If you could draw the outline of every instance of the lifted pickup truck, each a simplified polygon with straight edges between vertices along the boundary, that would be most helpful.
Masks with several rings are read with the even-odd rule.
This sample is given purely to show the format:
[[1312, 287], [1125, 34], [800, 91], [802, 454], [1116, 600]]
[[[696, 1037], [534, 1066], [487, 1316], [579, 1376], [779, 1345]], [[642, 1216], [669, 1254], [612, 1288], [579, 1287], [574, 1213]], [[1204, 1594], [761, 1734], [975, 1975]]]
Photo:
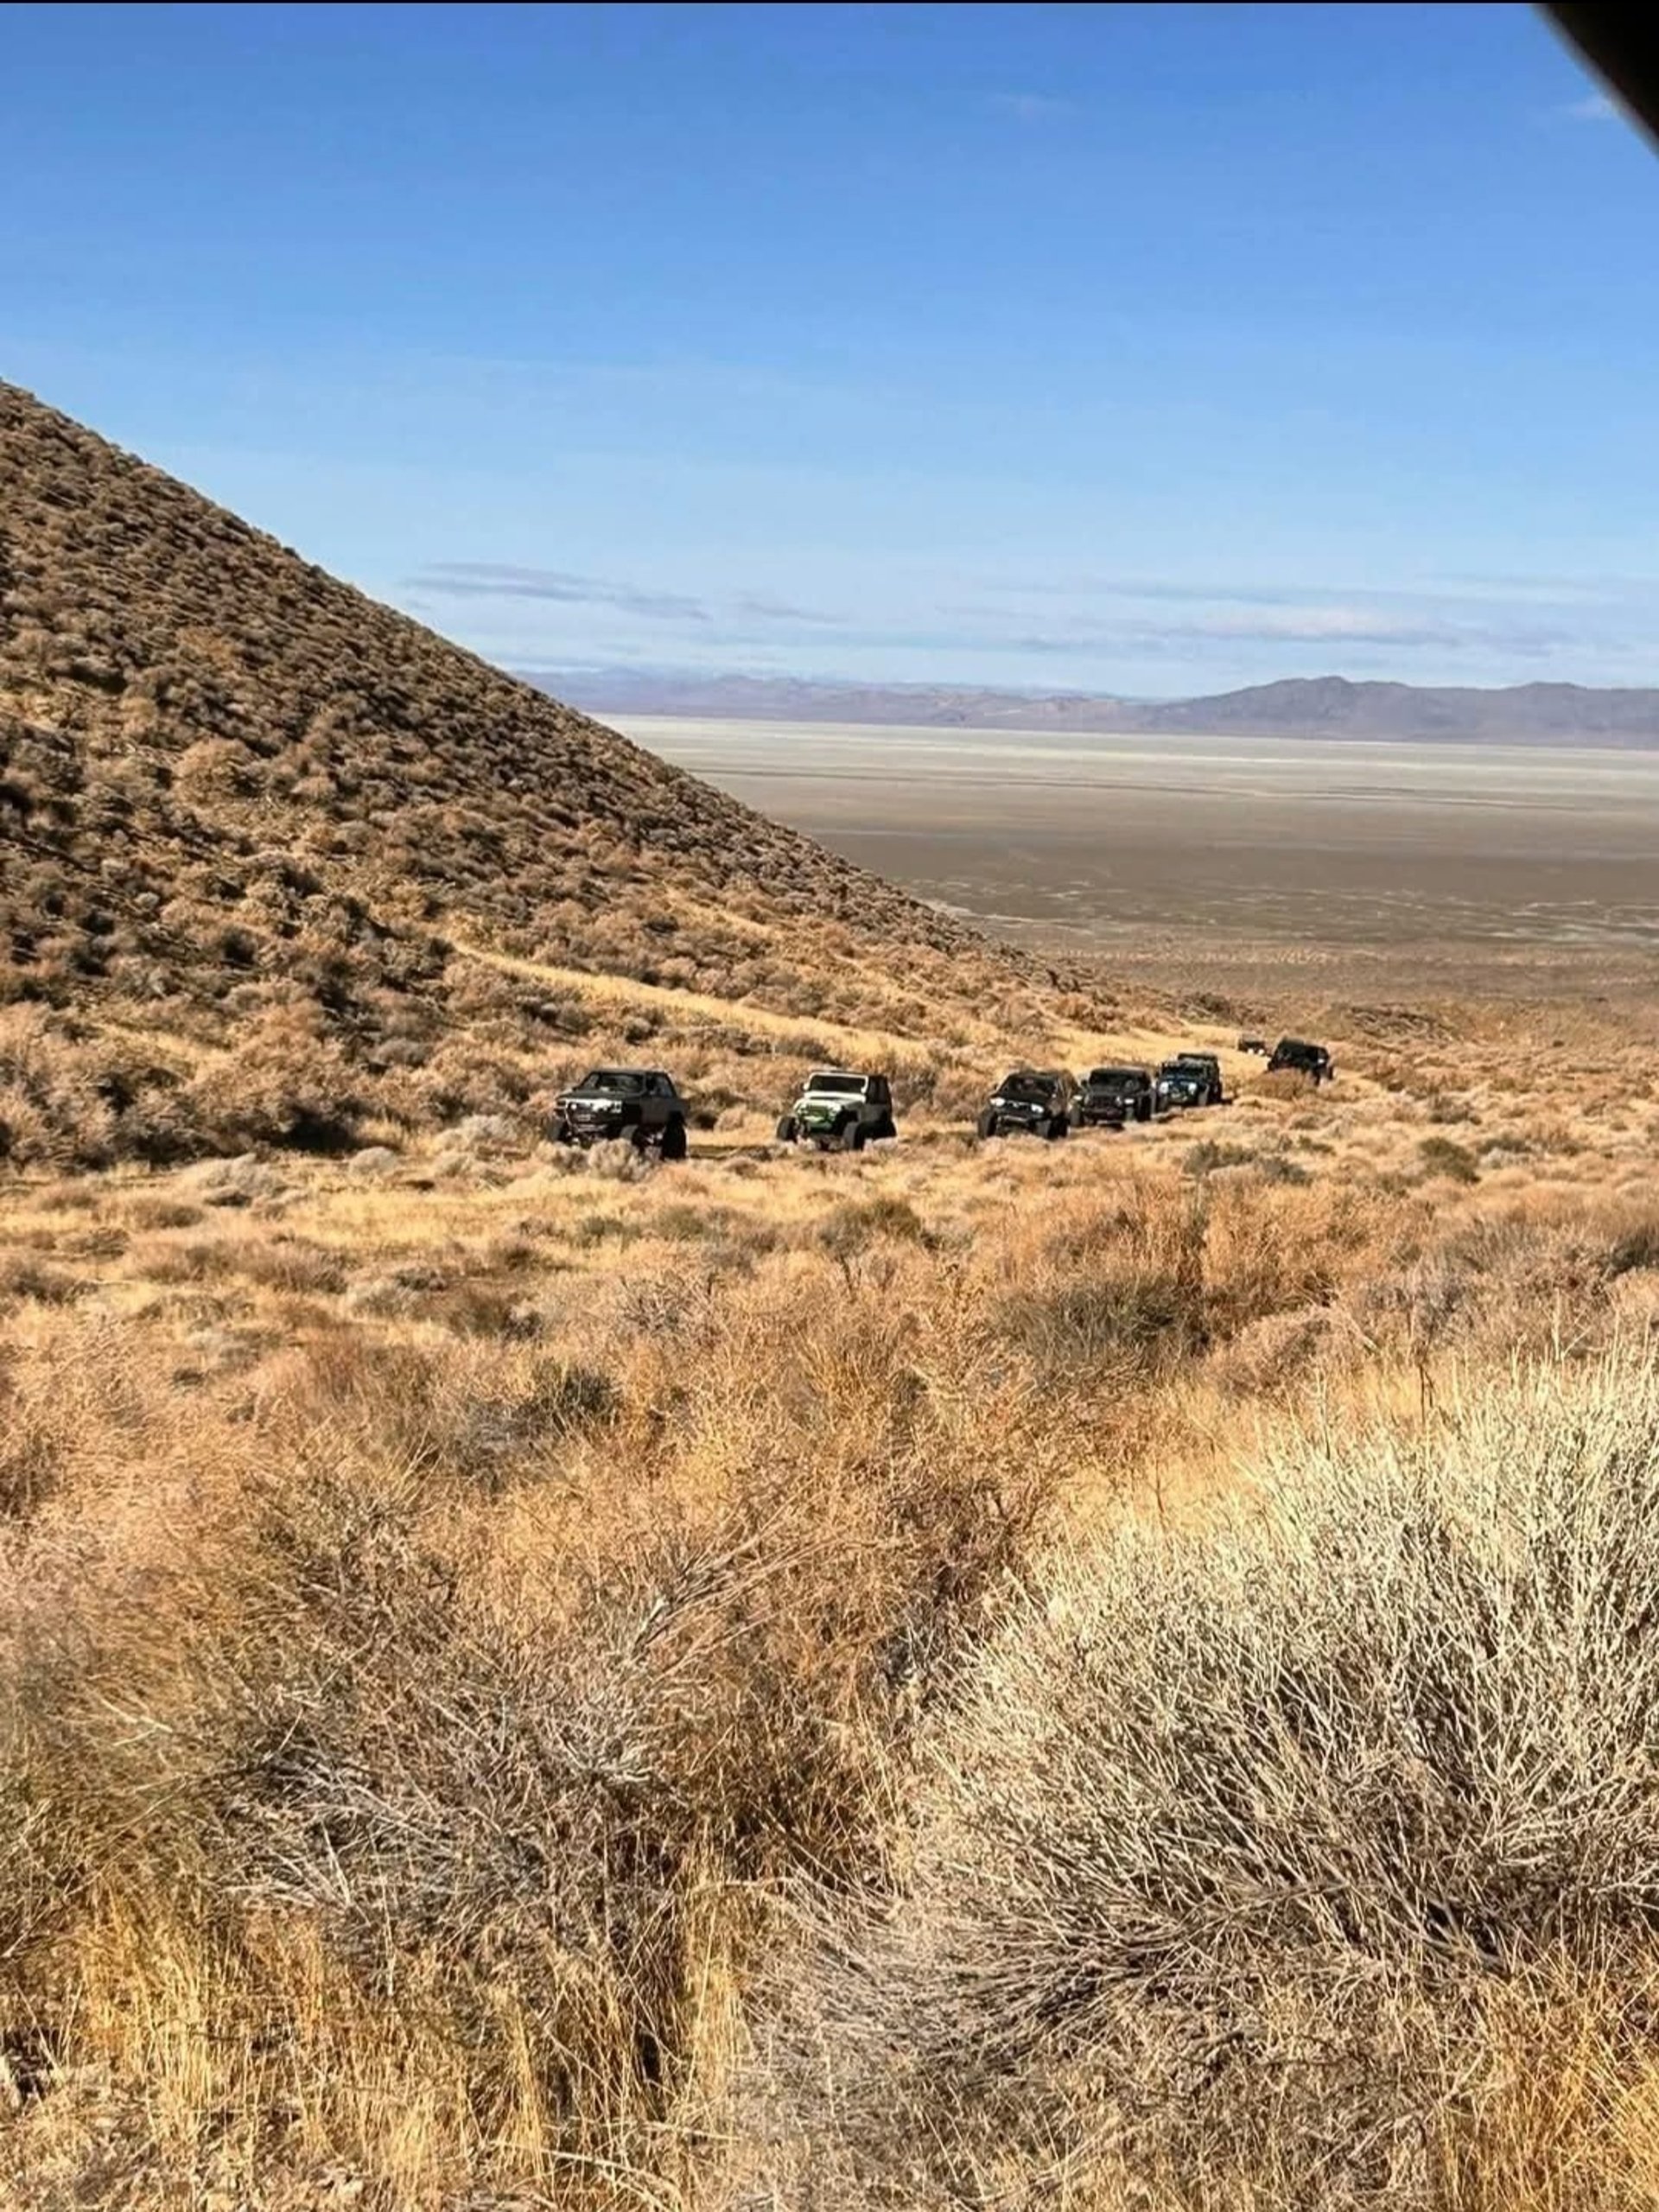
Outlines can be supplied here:
[[1144, 1066], [1107, 1066], [1090, 1070], [1080, 1086], [1072, 1109], [1073, 1127], [1101, 1126], [1121, 1128], [1129, 1121], [1145, 1122], [1152, 1120], [1156, 1103], [1154, 1082], [1151, 1071]]
[[1274, 1049], [1268, 1064], [1268, 1073], [1287, 1070], [1308, 1075], [1316, 1084], [1334, 1079], [1335, 1069], [1326, 1047], [1294, 1038], [1281, 1038]]
[[551, 1131], [554, 1141], [585, 1147], [600, 1141], [627, 1140], [639, 1150], [654, 1145], [665, 1160], [683, 1160], [687, 1151], [687, 1107], [671, 1077], [661, 1071], [599, 1067], [556, 1098]]
[[889, 1078], [884, 1075], [831, 1070], [811, 1072], [798, 1096], [780, 1119], [776, 1134], [779, 1141], [810, 1143], [822, 1151], [832, 1146], [857, 1152], [868, 1142], [897, 1137]]
[[1072, 1077], [1065, 1071], [1016, 1070], [1002, 1078], [977, 1119], [977, 1134], [984, 1140], [1020, 1133], [1037, 1135], [1051, 1140], [1065, 1138], [1068, 1132], [1074, 1084]]

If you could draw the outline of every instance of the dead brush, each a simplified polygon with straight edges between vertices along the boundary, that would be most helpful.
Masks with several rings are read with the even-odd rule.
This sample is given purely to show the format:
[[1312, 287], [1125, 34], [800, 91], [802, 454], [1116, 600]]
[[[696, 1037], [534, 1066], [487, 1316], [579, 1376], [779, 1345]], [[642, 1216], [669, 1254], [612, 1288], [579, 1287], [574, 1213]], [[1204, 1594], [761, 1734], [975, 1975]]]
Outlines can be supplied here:
[[83, 1282], [31, 1253], [0, 1254], [0, 1305], [13, 1300], [50, 1305], [70, 1304], [86, 1287]]
[[[870, 1396], [868, 1452], [825, 1467], [823, 1421], [784, 1383], [734, 1445], [743, 1474], [730, 1487], [659, 1475], [649, 1495], [612, 1497], [649, 1431], [602, 1377], [488, 1348], [423, 1354], [325, 1341], [270, 1375], [245, 1442], [254, 1466], [212, 1522], [176, 1525], [165, 1624], [99, 1592], [85, 1622], [59, 1592], [55, 1635], [81, 1656], [41, 1688], [32, 1785], [56, 1792], [58, 1840], [98, 1869], [89, 1891], [67, 1891], [50, 1974], [68, 2021], [63, 2062], [144, 2085], [148, 2171], [186, 2202], [211, 2108], [239, 2116], [236, 2173], [319, 2144], [402, 2202], [404, 2115], [427, 2114], [417, 2192], [560, 2187], [588, 2163], [660, 2171], [728, 1991], [762, 1939], [760, 1897], [791, 1869], [850, 1879], [890, 1808], [890, 1766], [918, 1691], [963, 1643], [1022, 1549], [1041, 1493], [982, 1465], [970, 1424], [950, 1400], [928, 1421], [904, 1356], [863, 1357], [868, 1313], [832, 1320], [818, 1388]], [[568, 1450], [623, 1424], [614, 1459], [596, 1460], [577, 1495], [521, 1506], [538, 1539], [514, 1555], [499, 1549], [498, 1501], [454, 1452], [456, 1423], [512, 1372], [520, 1429], [500, 1443], [499, 1464], [523, 1475], [536, 1461], [531, 1424]], [[705, 1450], [732, 1417], [718, 1346], [707, 1347], [702, 1400], [681, 1409], [674, 1448]]]
[[883, 1240], [928, 1243], [930, 1236], [924, 1220], [910, 1200], [894, 1193], [879, 1193], [868, 1198], [842, 1200], [832, 1207], [817, 1226], [815, 1236], [823, 1249], [837, 1258], [849, 1257]]
[[1258, 1098], [1286, 1103], [1309, 1101], [1319, 1096], [1319, 1086], [1310, 1074], [1295, 1068], [1285, 1067], [1262, 1072], [1250, 1077], [1240, 1089], [1240, 1098]]
[[1426, 1175], [1444, 1177], [1459, 1183], [1471, 1184], [1478, 1181], [1480, 1170], [1475, 1156], [1465, 1146], [1440, 1135], [1421, 1140], [1418, 1147], [1418, 1155]]
[[390, 1473], [482, 1487], [490, 1495], [513, 1479], [534, 1479], [544, 1471], [543, 1455], [563, 1439], [604, 1422], [621, 1403], [618, 1386], [602, 1370], [550, 1357], [533, 1348], [531, 1331], [508, 1324], [505, 1310], [492, 1303], [480, 1320], [449, 1313], [445, 1317], [456, 1335], [446, 1344], [379, 1341], [353, 1331], [319, 1336], [276, 1361], [264, 1372], [258, 1432], [271, 1449], [307, 1465], [330, 1448], [381, 1479]]
[[[1649, 1758], [1659, 1710], [1659, 1370], [1616, 1363], [1574, 1378], [1547, 1370], [1459, 1408], [1429, 1434], [1378, 1430], [1289, 1447], [1258, 1470], [1259, 1503], [1174, 1536], [1127, 1522], [1092, 1554], [1055, 1561], [968, 1671], [928, 1732], [912, 1822], [887, 1884], [858, 1907], [821, 1890], [801, 1897], [809, 1938], [789, 1954], [769, 2052], [797, 2093], [775, 2138], [810, 2160], [822, 2194], [788, 2202], [957, 2204], [977, 2172], [1118, 2154], [1178, 2183], [1183, 2204], [1444, 2206], [1450, 2142], [1478, 2133], [1498, 2090], [1491, 2044], [1518, 1976], [1614, 1977], [1635, 1999], [1656, 1972], [1659, 1815]], [[1558, 2166], [1552, 2203], [1567, 2204], [1573, 2174]]]
[[1016, 1288], [1001, 1290], [994, 1308], [998, 1330], [1054, 1378], [1072, 1381], [1100, 1365], [1123, 1379], [1167, 1377], [1188, 1360], [1268, 1317], [1325, 1302], [1372, 1243], [1380, 1225], [1374, 1211], [1348, 1190], [1288, 1181], [1212, 1184], [1206, 1174], [1196, 1192], [1151, 1196], [1139, 1190], [1126, 1199], [1071, 1206]]
[[1407, 1345], [1414, 1357], [1451, 1350], [1465, 1359], [1481, 1352], [1505, 1353], [1516, 1349], [1559, 1357], [1583, 1357], [1600, 1352], [1619, 1332], [1611, 1287], [1619, 1275], [1626, 1235], [1641, 1235], [1616, 1211], [1610, 1219], [1597, 1208], [1566, 1211], [1511, 1211], [1451, 1224], [1405, 1263], [1363, 1276], [1344, 1287], [1341, 1300], [1374, 1344]]
[[63, 1443], [54, 1424], [33, 1406], [22, 1401], [7, 1376], [0, 1370], [0, 1521], [25, 1518], [44, 1503], [59, 1484], [64, 1463]]
[[229, 1242], [223, 1247], [227, 1271], [245, 1281], [281, 1294], [333, 1295], [345, 1287], [346, 1270], [340, 1255], [296, 1238], [276, 1236], [264, 1243], [249, 1240]]
[[1614, 1224], [1605, 1263], [1610, 1274], [1616, 1276], [1637, 1270], [1659, 1268], [1659, 1216], [1640, 1211], [1634, 1211]]

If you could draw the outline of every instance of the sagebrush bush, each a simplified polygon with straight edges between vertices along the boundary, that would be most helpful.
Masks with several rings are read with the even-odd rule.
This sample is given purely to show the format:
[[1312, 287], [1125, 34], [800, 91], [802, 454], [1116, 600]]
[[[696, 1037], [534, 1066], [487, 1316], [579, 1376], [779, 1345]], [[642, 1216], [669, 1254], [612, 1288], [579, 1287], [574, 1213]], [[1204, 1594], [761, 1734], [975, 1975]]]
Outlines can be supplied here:
[[1432, 1175], [1444, 1175], [1456, 1182], [1472, 1183], [1479, 1179], [1478, 1163], [1467, 1147], [1452, 1140], [1437, 1135], [1422, 1140], [1419, 1146], [1419, 1156], [1427, 1173]]
[[321, 1152], [346, 1150], [356, 1140], [358, 1122], [364, 1109], [363, 1079], [315, 1015], [300, 1007], [281, 1007], [247, 1026], [234, 1050], [217, 1056], [192, 1080], [188, 1094], [198, 1117], [218, 1149], [233, 1153], [261, 1142]]
[[893, 1885], [858, 1910], [828, 1894], [807, 1903], [817, 1940], [791, 1956], [787, 2027], [822, 2167], [851, 2198], [955, 2203], [1007, 2155], [1115, 2146], [1211, 2201], [1295, 2206], [1445, 2202], [1443, 2161], [1473, 2088], [1488, 2010], [1522, 1976], [1572, 1969], [1587, 1983], [1652, 1971], [1659, 1875], [1659, 1370], [1612, 1363], [1572, 1380], [1548, 1371], [1476, 1399], [1428, 1430], [1325, 1435], [1269, 1456], [1251, 1502], [1199, 1527], [1172, 1531], [1128, 1520], [1096, 1548], [1056, 1562], [977, 1657], [923, 1745], [911, 1836], [894, 1857]]

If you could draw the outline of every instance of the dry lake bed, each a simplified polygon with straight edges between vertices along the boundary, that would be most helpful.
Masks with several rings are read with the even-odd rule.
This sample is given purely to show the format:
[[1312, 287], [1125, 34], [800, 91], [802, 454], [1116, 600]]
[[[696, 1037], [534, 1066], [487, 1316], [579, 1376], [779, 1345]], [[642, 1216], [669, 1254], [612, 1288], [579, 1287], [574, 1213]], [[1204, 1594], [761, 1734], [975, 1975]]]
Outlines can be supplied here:
[[1206, 947], [1255, 961], [1378, 953], [1456, 972], [1559, 965], [1631, 975], [1659, 954], [1659, 753], [1549, 747], [1007, 732], [815, 723], [793, 725], [622, 715], [616, 724], [644, 745], [850, 857], [991, 928], [1052, 947], [1173, 958], [1185, 968]]

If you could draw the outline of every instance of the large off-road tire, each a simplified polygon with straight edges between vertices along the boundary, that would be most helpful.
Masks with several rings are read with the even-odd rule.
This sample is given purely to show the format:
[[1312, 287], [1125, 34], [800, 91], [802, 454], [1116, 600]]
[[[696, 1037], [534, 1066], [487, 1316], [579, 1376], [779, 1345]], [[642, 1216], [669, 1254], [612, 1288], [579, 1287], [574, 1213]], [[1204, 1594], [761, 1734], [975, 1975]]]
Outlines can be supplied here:
[[687, 1156], [688, 1144], [686, 1126], [682, 1117], [675, 1116], [668, 1122], [663, 1131], [660, 1148], [662, 1159], [666, 1161], [681, 1161]]
[[976, 1124], [977, 1135], [982, 1140], [988, 1141], [995, 1138], [999, 1133], [995, 1115], [987, 1109], [979, 1116]]
[[1046, 1138], [1052, 1141], [1064, 1139], [1069, 1135], [1069, 1123], [1065, 1116], [1056, 1116], [1049, 1122], [1046, 1132]]
[[1074, 1103], [1069, 1109], [1067, 1117], [1070, 1128], [1074, 1131], [1079, 1130], [1084, 1126], [1082, 1108]]
[[890, 1112], [884, 1112], [878, 1122], [869, 1133], [871, 1141], [894, 1141], [898, 1134], [895, 1122]]
[[1154, 1101], [1147, 1096], [1135, 1099], [1134, 1111], [1135, 1120], [1141, 1122], [1149, 1122], [1153, 1116]]
[[798, 1134], [796, 1123], [792, 1116], [785, 1116], [779, 1122], [776, 1131], [777, 1140], [782, 1143], [791, 1144], [797, 1141]]
[[863, 1122], [855, 1119], [844, 1131], [842, 1138], [843, 1147], [855, 1152], [862, 1152], [870, 1135]]

